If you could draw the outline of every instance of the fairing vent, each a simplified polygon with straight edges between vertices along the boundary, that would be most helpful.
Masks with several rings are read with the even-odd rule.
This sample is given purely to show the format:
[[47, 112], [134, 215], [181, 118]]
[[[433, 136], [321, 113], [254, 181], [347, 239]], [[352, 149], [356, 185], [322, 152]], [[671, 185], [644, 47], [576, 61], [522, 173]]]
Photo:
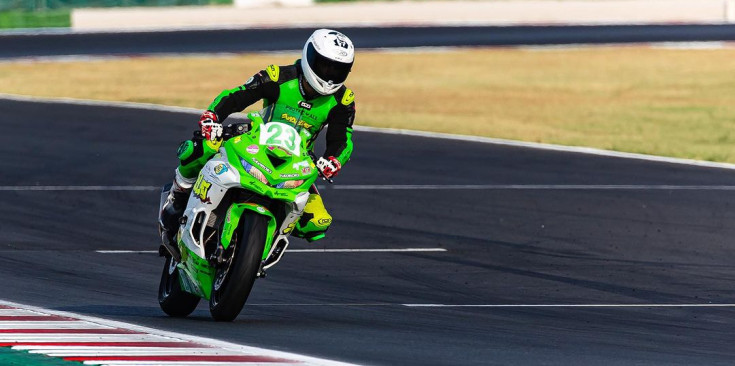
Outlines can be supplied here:
[[270, 161], [275, 168], [277, 168], [281, 165], [285, 163], [286, 160], [284, 159], [279, 158], [270, 154], [267, 154], [268, 157]]

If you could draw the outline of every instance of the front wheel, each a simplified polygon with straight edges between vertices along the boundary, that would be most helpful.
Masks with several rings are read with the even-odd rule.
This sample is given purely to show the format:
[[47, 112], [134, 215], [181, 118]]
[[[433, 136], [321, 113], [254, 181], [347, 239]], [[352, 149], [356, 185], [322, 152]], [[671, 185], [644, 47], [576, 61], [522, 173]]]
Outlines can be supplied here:
[[233, 235], [232, 244], [228, 249], [230, 255], [228, 260], [217, 268], [212, 286], [210, 301], [210, 312], [213, 318], [218, 321], [233, 321], [241, 311], [249, 295], [257, 275], [264, 250], [269, 218], [247, 211], [242, 217], [238, 228]]
[[194, 311], [200, 301], [199, 297], [186, 292], [181, 288], [179, 280], [179, 272], [177, 266], [177, 262], [169, 256], [166, 256], [166, 262], [165, 262], [159, 286], [158, 297], [160, 307], [168, 315], [174, 317], [186, 317]]

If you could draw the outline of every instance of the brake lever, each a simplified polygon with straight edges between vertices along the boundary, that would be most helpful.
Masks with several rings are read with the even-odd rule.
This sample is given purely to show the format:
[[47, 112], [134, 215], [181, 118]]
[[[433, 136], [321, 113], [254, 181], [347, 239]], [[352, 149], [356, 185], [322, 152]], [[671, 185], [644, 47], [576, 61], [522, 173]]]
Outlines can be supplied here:
[[317, 167], [318, 173], [319, 171], [319, 176], [325, 181], [326, 181], [331, 184], [335, 183], [334, 182], [333, 179], [329, 178], [326, 177], [321, 170]]

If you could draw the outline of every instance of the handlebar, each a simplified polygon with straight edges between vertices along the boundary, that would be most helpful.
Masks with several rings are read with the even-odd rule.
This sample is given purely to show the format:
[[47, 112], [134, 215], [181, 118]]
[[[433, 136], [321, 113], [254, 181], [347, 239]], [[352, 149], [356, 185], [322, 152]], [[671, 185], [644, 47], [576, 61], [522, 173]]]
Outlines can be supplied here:
[[222, 141], [225, 141], [233, 137], [247, 133], [250, 129], [251, 126], [249, 121], [245, 122], [241, 122], [228, 124], [223, 127]]

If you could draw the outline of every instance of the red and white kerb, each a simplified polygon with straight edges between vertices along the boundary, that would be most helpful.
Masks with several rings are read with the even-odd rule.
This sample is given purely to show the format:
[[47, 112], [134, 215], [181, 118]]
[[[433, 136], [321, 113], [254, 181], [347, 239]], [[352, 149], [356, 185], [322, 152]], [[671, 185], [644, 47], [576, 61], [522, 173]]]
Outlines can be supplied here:
[[295, 354], [222, 342], [214, 340], [173, 333], [107, 320], [8, 303], [0, 303], [0, 346], [33, 353], [37, 353], [90, 365], [131, 366], [166, 366], [170, 365], [185, 366], [203, 365], [220, 366], [251, 365], [348, 365], [343, 363]]

